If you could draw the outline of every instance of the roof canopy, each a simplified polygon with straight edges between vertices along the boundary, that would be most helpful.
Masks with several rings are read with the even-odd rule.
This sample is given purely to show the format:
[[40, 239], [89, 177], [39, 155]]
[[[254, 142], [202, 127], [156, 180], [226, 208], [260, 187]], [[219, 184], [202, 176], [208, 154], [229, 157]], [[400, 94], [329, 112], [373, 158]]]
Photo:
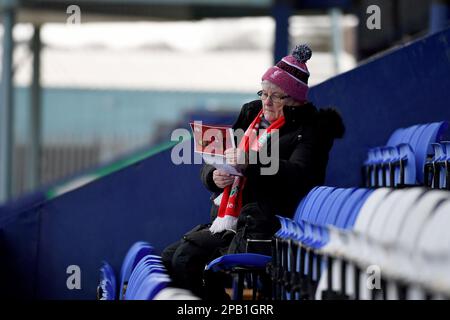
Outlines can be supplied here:
[[[268, 0], [126, 0], [77, 0], [76, 5], [80, 7], [83, 22], [112, 21], [155, 20], [196, 20], [206, 18], [256, 16], [268, 16], [273, 14], [272, 10], [273, 4], [284, 1]], [[65, 22], [68, 16], [67, 8], [75, 3], [70, 0], [0, 0], [0, 9], [10, 6], [16, 7], [18, 12], [18, 22], [42, 23], [47, 22]], [[307, 9], [323, 9], [335, 6], [346, 7], [351, 2], [348, 0], [305, 0], [294, 2], [294, 10]]]

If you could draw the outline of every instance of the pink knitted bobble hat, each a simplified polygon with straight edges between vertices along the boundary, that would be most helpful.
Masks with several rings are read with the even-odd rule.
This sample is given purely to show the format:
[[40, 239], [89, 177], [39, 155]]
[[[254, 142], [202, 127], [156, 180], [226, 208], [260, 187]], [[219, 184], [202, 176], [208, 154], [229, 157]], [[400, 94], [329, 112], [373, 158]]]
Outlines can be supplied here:
[[308, 86], [308, 79], [310, 74], [306, 65], [306, 61], [310, 59], [312, 55], [311, 49], [307, 45], [303, 44], [295, 47], [291, 55], [285, 57], [274, 66], [269, 68], [262, 77], [262, 80], [268, 80], [282, 89], [287, 94], [296, 100], [302, 102], [307, 100]]

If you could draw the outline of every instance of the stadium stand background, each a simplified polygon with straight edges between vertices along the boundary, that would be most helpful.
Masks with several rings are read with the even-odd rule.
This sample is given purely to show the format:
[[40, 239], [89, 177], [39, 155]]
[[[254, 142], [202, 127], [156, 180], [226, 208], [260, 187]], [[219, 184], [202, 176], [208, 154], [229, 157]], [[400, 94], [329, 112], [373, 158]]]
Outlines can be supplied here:
[[[172, 143], [166, 143], [149, 150], [140, 151], [133, 157], [91, 170], [49, 188], [44, 188], [0, 207], [0, 254], [2, 258], [1, 273], [7, 276], [1, 284], [1, 295], [6, 298], [43, 299], [94, 299], [100, 262], [106, 258], [117, 271], [128, 247], [137, 240], [150, 241], [158, 251], [196, 223], [204, 222], [208, 218], [209, 196], [198, 179], [200, 169], [198, 165], [175, 166], [170, 159]], [[331, 154], [326, 185], [345, 186], [360, 185], [360, 168], [369, 147], [382, 144], [396, 128], [417, 123], [437, 121], [450, 118], [448, 99], [450, 60], [450, 29], [442, 31], [397, 48], [366, 62], [357, 68], [326, 81], [312, 88], [309, 98], [319, 106], [331, 105], [337, 107], [344, 117], [347, 127], [346, 139], [337, 142]], [[68, 290], [66, 283], [68, 276], [66, 270], [69, 265], [80, 265], [82, 278], [81, 290]]]

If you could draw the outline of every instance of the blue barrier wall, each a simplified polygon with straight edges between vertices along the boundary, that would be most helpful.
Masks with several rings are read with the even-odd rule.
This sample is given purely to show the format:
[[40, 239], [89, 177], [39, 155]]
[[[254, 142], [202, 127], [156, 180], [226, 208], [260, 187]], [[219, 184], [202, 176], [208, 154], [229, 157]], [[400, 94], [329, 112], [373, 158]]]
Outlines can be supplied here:
[[321, 107], [329, 105], [337, 107], [343, 116], [347, 131], [344, 139], [337, 140], [330, 156], [330, 161], [327, 172], [327, 184], [345, 187], [361, 185], [360, 167], [365, 159], [368, 148], [385, 144], [393, 131], [397, 128], [410, 126], [415, 124], [445, 120], [450, 120], [450, 28], [446, 30], [392, 51], [387, 54], [371, 60], [355, 69], [340, 75], [313, 87], [310, 91], [309, 97], [316, 105]]
[[[40, 193], [0, 209], [0, 273], [4, 276], [0, 284], [0, 295], [6, 297], [72, 299], [93, 299], [98, 278], [98, 269], [103, 259], [111, 263], [118, 274], [122, 259], [130, 245], [137, 240], [148, 240], [159, 250], [196, 224], [209, 220], [209, 195], [199, 181], [199, 165], [174, 166], [170, 158], [170, 150], [166, 150], [92, 182], [83, 187], [48, 200]], [[311, 89], [310, 98], [320, 107], [334, 105], [341, 111], [347, 127], [346, 137], [336, 142], [331, 154], [328, 171], [327, 184], [341, 186], [354, 186], [360, 184], [360, 166], [369, 147], [384, 144], [394, 129], [420, 123], [450, 119], [450, 109], [448, 103], [450, 83], [450, 29], [393, 51], [356, 69], [329, 80]], [[81, 290], [68, 290], [66, 268], [71, 265], [78, 265], [81, 269]]]
[[[173, 165], [170, 156], [171, 150], [167, 150], [92, 182], [83, 187], [46, 201], [39, 202], [34, 206], [27, 206], [14, 214], [8, 213], [8, 219], [0, 219], [1, 258], [7, 265], [2, 267], [8, 279], [0, 284], [2, 295], [13, 297], [49, 299], [95, 299], [95, 291], [102, 259], [110, 262], [118, 274], [124, 255], [131, 244], [139, 240], [150, 241], [159, 252], [168, 244], [180, 238], [182, 234], [197, 224], [209, 222], [209, 194], [199, 180], [200, 165]], [[66, 285], [66, 281], [69, 276], [66, 272], [69, 265], [78, 265], [81, 270], [81, 290], [69, 290]]]

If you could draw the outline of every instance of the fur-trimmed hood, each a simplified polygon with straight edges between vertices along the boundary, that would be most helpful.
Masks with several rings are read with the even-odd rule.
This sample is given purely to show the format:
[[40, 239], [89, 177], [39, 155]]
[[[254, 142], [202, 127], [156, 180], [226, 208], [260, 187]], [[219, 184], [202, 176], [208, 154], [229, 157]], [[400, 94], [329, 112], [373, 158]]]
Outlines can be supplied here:
[[317, 115], [317, 123], [320, 128], [326, 132], [329, 137], [334, 139], [343, 137], [345, 133], [345, 126], [342, 118], [339, 112], [334, 108], [329, 108], [325, 109], [319, 109]]

